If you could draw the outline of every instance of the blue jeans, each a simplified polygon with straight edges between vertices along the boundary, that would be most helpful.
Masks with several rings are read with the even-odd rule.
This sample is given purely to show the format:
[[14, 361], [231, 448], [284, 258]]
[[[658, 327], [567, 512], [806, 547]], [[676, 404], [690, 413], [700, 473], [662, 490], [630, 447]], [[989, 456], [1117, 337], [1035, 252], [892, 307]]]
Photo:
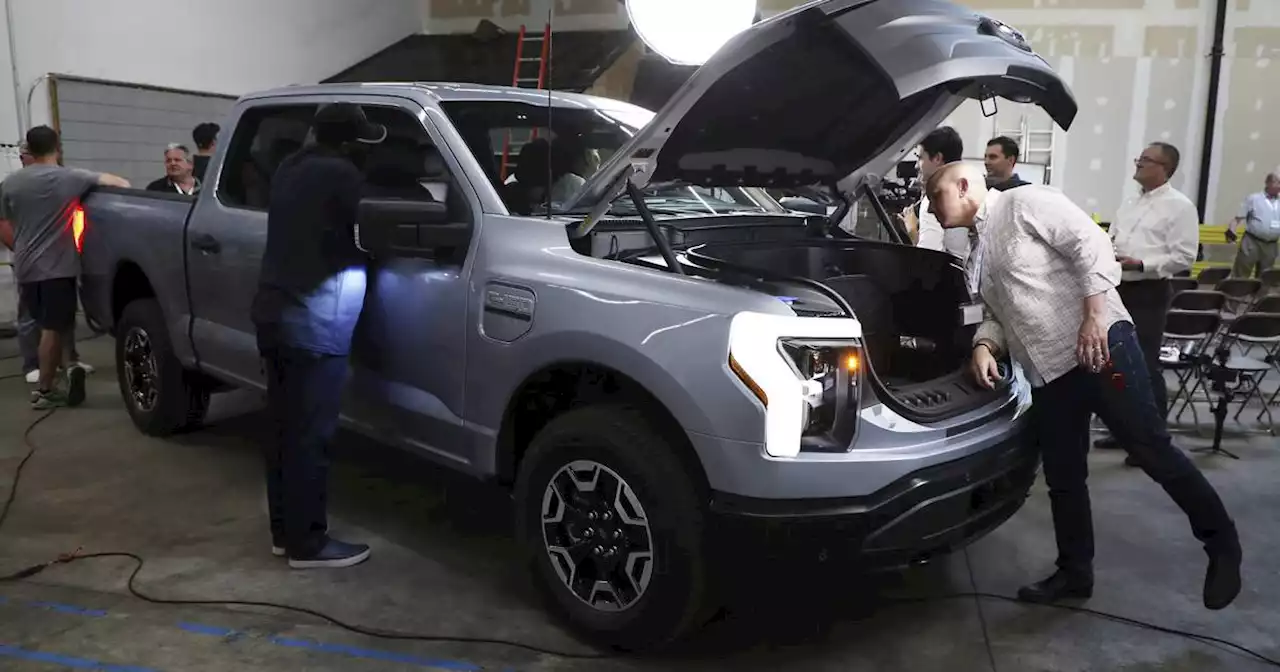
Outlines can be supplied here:
[[1195, 465], [1172, 443], [1163, 415], [1157, 408], [1146, 363], [1132, 323], [1122, 321], [1112, 326], [1108, 335], [1112, 366], [1097, 374], [1080, 367], [1033, 391], [1032, 431], [1042, 453], [1043, 470], [1048, 488], [1058, 550], [1057, 565], [1064, 571], [1091, 577], [1094, 545], [1090, 498], [1087, 489], [1090, 415], [1096, 413], [1102, 417], [1120, 444], [1137, 459], [1145, 473], [1160, 485], [1188, 517], [1194, 535], [1211, 552], [1238, 544], [1235, 527], [1218, 494]]
[[319, 551], [327, 540], [327, 496], [329, 465], [329, 446], [338, 426], [342, 392], [347, 375], [347, 357], [323, 354], [293, 347], [265, 344], [259, 347], [266, 364], [269, 409], [276, 428], [276, 440], [264, 446], [269, 512], [273, 544], [284, 546], [291, 558], [310, 557]]

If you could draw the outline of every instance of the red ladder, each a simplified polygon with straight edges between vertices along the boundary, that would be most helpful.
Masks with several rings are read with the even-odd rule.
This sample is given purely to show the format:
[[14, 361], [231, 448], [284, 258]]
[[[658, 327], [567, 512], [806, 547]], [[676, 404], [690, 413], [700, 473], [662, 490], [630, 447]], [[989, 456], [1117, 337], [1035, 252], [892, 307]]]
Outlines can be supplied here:
[[[520, 27], [518, 33], [512, 82], [512, 87], [539, 89], [545, 88], [545, 83], [550, 44], [551, 25], [547, 24], [541, 34], [528, 34], [524, 25]], [[505, 184], [512, 147], [512, 135], [509, 129], [504, 142], [500, 175], [500, 181]], [[526, 57], [526, 44], [539, 43], [537, 57]], [[533, 128], [527, 138], [519, 146], [537, 138], [537, 128]], [[528, 73], [528, 66], [537, 63], [536, 77]]]

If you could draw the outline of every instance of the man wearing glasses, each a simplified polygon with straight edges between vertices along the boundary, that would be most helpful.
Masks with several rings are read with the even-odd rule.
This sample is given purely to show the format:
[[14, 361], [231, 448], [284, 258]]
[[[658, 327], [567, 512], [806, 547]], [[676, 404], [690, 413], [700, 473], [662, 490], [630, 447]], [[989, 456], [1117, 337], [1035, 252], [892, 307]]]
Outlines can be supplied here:
[[[1197, 255], [1199, 218], [1193, 201], [1169, 184], [1179, 165], [1180, 155], [1174, 145], [1156, 141], [1148, 146], [1135, 161], [1136, 169], [1133, 178], [1140, 186], [1140, 192], [1123, 204], [1110, 228], [1111, 237], [1123, 272], [1118, 291], [1124, 304], [1132, 316], [1141, 349], [1150, 374], [1157, 408], [1163, 415], [1167, 414], [1167, 391], [1159, 358], [1168, 309], [1172, 301], [1171, 277], [1192, 268]], [[1109, 437], [1094, 443], [1098, 448], [1119, 448], [1117, 441]], [[1128, 466], [1138, 466], [1130, 455], [1125, 461]]]

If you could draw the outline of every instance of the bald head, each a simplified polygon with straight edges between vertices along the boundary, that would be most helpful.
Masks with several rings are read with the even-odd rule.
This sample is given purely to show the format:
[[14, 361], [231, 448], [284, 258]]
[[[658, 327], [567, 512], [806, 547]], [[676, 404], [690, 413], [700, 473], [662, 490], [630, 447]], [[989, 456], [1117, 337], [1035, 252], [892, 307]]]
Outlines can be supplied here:
[[1265, 184], [1265, 190], [1267, 194], [1273, 198], [1280, 196], [1280, 175], [1275, 172], [1271, 172], [1266, 175]]
[[944, 165], [932, 174], [926, 183], [925, 190], [930, 202], [930, 210], [944, 228], [969, 228], [973, 226], [975, 217], [986, 198], [987, 192], [984, 172], [981, 167], [957, 161]]

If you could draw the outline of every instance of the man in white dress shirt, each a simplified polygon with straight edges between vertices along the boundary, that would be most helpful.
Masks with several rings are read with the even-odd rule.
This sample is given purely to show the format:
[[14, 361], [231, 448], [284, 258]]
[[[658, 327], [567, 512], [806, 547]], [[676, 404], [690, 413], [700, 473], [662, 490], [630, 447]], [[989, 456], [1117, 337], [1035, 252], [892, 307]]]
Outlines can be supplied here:
[[[959, 258], [963, 265], [970, 255], [970, 242], [967, 230], [963, 229], [944, 230], [936, 218], [930, 211], [927, 193], [919, 204], [917, 247], [948, 252]], [[918, 149], [920, 177], [922, 185], [941, 166], [961, 160], [963, 155], [963, 142], [957, 131], [948, 126], [942, 126], [929, 133], [921, 142]]]
[[1057, 570], [1051, 577], [1018, 590], [1020, 600], [1043, 603], [1092, 597], [1094, 540], [1087, 482], [1089, 419], [1100, 408], [1111, 409], [1115, 417], [1112, 429], [1150, 477], [1158, 482], [1185, 514], [1210, 558], [1203, 586], [1203, 604], [1210, 609], [1223, 609], [1239, 595], [1241, 552], [1236, 529], [1218, 494], [1194, 464], [1172, 444], [1163, 416], [1155, 406], [1147, 370], [1132, 322], [1116, 290], [1122, 268], [1105, 233], [1061, 191], [1043, 185], [1028, 185], [1005, 192], [987, 190], [981, 168], [954, 163], [937, 171], [926, 186], [934, 212], [943, 226], [976, 230], [980, 295], [988, 315], [975, 334], [971, 370], [979, 384], [990, 389], [1001, 378], [996, 359], [1008, 355], [1021, 365], [1033, 387], [1028, 436], [1040, 449], [1058, 549]]
[[[1133, 179], [1140, 185], [1140, 192], [1122, 205], [1110, 229], [1117, 257], [1123, 268], [1122, 281], [1118, 289], [1121, 298], [1132, 317], [1145, 360], [1150, 371], [1157, 408], [1167, 414], [1167, 391], [1159, 357], [1168, 310], [1172, 300], [1171, 278], [1181, 272], [1190, 270], [1196, 259], [1199, 235], [1199, 215], [1193, 202], [1169, 183], [1179, 165], [1180, 155], [1175, 146], [1156, 141], [1147, 147], [1135, 161], [1136, 169]], [[1106, 438], [1094, 443], [1099, 448], [1118, 448], [1115, 438]], [[1131, 459], [1126, 461], [1131, 466], [1136, 466]]]

